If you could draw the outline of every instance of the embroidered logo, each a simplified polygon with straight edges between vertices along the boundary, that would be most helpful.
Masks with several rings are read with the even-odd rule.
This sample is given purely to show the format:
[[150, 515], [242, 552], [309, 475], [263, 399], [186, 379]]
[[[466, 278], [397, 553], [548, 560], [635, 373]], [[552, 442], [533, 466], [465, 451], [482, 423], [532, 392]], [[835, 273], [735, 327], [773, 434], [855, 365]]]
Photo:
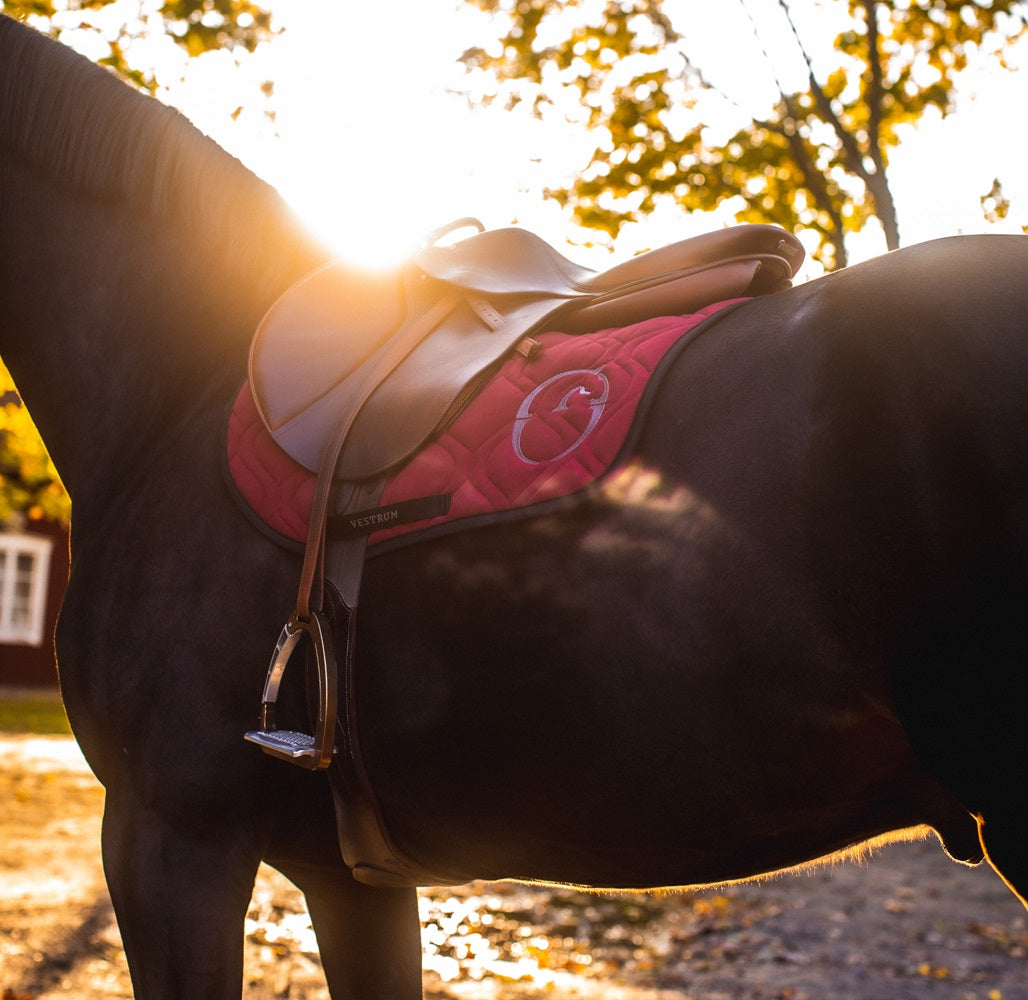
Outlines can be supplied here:
[[[577, 449], [595, 428], [603, 413], [610, 396], [610, 384], [601, 367], [594, 369], [577, 369], [559, 373], [544, 381], [525, 397], [517, 412], [512, 433], [512, 446], [519, 460], [531, 466], [562, 459]], [[573, 435], [571, 443], [567, 444], [568, 437]]]

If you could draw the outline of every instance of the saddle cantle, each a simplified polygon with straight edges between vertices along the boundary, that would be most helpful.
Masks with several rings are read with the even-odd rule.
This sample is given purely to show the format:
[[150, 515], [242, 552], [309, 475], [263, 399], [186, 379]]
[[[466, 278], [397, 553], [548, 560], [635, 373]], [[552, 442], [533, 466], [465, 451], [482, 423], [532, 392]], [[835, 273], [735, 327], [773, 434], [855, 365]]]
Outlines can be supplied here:
[[[355, 616], [368, 536], [326, 538], [331, 506], [348, 514], [373, 509], [385, 490], [388, 472], [406, 461], [475, 394], [495, 367], [515, 348], [530, 355], [538, 345], [530, 336], [555, 329], [571, 334], [629, 324], [658, 316], [691, 313], [718, 302], [787, 289], [804, 255], [797, 238], [775, 226], [749, 225], [724, 230], [649, 252], [601, 273], [573, 264], [532, 233], [517, 228], [485, 232], [476, 220], [459, 220], [394, 274], [366, 274], [340, 263], [326, 265], [289, 289], [263, 318], [251, 346], [249, 376], [255, 404], [272, 438], [290, 457], [316, 475], [296, 607], [280, 635], [267, 672], [259, 729], [245, 735], [268, 753], [311, 770], [329, 769], [343, 857], [359, 881], [385, 887], [449, 882], [403, 855], [391, 840], [363, 765], [354, 697]], [[275, 707], [287, 662], [303, 641], [313, 648], [318, 702], [313, 735], [276, 729]], [[443, 234], [471, 224], [480, 233], [447, 248], [434, 245]]]
[[345, 419], [353, 421], [335, 471], [336, 478], [350, 481], [370, 478], [408, 458], [472, 388], [484, 370], [542, 324], [571, 333], [625, 325], [656, 316], [689, 313], [717, 301], [772, 292], [789, 286], [803, 256], [802, 246], [793, 235], [771, 225], [743, 225], [692, 238], [636, 257], [601, 273], [573, 264], [533, 233], [515, 228], [484, 232], [447, 247], [428, 245], [403, 267], [391, 273], [367, 273], [341, 262], [328, 264], [291, 287], [269, 310], [254, 337], [250, 357], [250, 380], [261, 416], [277, 444], [305, 468], [318, 473], [332, 429]]

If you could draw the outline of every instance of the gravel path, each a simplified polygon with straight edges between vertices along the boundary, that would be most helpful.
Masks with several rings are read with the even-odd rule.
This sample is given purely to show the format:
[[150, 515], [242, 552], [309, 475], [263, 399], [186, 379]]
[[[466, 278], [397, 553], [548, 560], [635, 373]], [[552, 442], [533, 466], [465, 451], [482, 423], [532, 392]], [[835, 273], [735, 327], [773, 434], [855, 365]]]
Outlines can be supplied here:
[[[558, 997], [635, 1000], [1028, 1000], [1028, 914], [987, 867], [969, 869], [949, 861], [933, 841], [892, 845], [864, 864], [849, 863], [750, 885], [694, 894], [588, 894], [504, 884], [480, 884], [422, 894], [427, 1000], [539, 1000]], [[132, 997], [125, 962], [99, 865], [99, 834], [102, 794], [70, 739], [0, 738], [0, 999], [5, 1000], [108, 1000]], [[246, 928], [246, 1000], [328, 1000], [312, 934], [299, 893], [272, 870], [262, 868]]]

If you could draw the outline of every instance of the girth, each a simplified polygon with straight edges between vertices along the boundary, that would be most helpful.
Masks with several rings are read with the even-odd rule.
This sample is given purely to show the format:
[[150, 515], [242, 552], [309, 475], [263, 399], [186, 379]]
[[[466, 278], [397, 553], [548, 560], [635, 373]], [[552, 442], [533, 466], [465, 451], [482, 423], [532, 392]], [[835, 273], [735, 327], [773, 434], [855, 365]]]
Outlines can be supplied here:
[[[289, 289], [262, 320], [251, 349], [250, 381], [263, 422], [282, 449], [317, 474], [295, 610], [283, 628], [271, 658], [263, 695], [260, 728], [245, 735], [268, 753], [311, 770], [327, 769], [332, 783], [343, 859], [360, 882], [383, 887], [449, 883], [463, 878], [425, 870], [392, 844], [360, 753], [355, 690], [356, 621], [368, 534], [328, 535], [329, 515], [352, 515], [376, 509], [390, 472], [407, 460], [472, 397], [494, 366], [513, 350], [532, 351], [532, 337], [554, 327], [570, 333], [624, 325], [652, 316], [684, 314], [723, 299], [764, 294], [788, 287], [804, 255], [798, 239], [774, 226], [741, 226], [653, 251], [599, 274], [568, 262], [540, 239], [522, 230], [485, 231], [450, 248], [427, 247], [395, 276], [380, 276], [366, 286], [345, 265], [329, 265]], [[309, 644], [314, 656], [318, 700], [312, 733], [278, 730], [275, 710], [283, 674], [295, 652]]]

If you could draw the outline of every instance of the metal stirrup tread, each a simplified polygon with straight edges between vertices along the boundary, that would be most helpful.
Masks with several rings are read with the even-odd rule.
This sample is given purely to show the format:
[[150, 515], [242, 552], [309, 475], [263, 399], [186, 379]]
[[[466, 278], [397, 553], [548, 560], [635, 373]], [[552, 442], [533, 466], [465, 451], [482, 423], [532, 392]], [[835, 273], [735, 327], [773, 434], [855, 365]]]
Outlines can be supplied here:
[[[322, 612], [314, 611], [306, 622], [293, 616], [282, 630], [270, 663], [262, 699], [261, 729], [245, 733], [245, 739], [258, 745], [267, 753], [310, 770], [320, 770], [328, 767], [334, 755], [334, 741], [337, 713], [337, 676], [334, 644], [331, 629]], [[276, 705], [282, 678], [289, 662], [305, 635], [309, 637], [315, 652], [318, 693], [318, 716], [314, 735], [276, 728]]]

